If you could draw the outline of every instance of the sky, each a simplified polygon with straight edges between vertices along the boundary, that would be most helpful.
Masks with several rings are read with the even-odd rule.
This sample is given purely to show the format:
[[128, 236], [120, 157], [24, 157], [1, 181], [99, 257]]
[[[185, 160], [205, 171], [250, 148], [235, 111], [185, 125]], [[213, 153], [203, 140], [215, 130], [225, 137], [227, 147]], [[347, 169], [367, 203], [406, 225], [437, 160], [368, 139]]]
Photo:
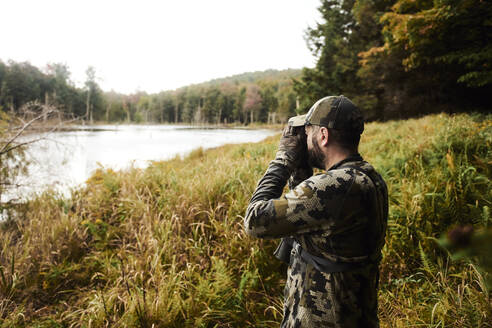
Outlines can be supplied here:
[[27, 61], [42, 69], [49, 63], [64, 63], [70, 68], [71, 80], [81, 87], [85, 79], [85, 71], [89, 65], [95, 68], [98, 83], [104, 91], [112, 90], [123, 93], [142, 91], [153, 93], [164, 90], [172, 90], [187, 85], [247, 72], [278, 69], [314, 67], [315, 59], [308, 49], [304, 38], [306, 29], [319, 21], [319, 0], [141, 0], [136, 1], [90, 0], [0, 0], [0, 30], [2, 34], [0, 42], [0, 59], [5, 62], [10, 59], [18, 62]]

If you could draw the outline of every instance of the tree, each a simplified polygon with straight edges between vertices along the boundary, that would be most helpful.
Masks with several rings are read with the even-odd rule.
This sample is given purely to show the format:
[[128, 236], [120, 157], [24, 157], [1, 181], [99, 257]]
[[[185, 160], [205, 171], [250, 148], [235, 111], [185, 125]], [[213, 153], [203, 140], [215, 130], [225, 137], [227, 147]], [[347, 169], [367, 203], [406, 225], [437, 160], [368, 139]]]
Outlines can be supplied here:
[[233, 108], [233, 120], [237, 122], [246, 123], [247, 119], [245, 115], [244, 105], [246, 97], [246, 87], [244, 86], [242, 87], [241, 87], [235, 98], [235, 104]]
[[96, 72], [94, 67], [89, 66], [86, 71], [86, 80], [85, 84], [86, 92], [86, 108], [85, 119], [87, 119], [92, 123], [94, 118], [99, 119], [105, 116], [104, 101], [101, 90], [98, 85], [96, 81]]
[[183, 115], [184, 109], [187, 103], [187, 98], [186, 100], [187, 94], [186, 89], [181, 89], [183, 90], [177, 90], [173, 93], [175, 93], [176, 100], [175, 115], [175, 123], [183, 122]]
[[261, 106], [258, 112], [258, 120], [262, 122], [267, 122], [270, 113], [276, 112], [278, 107], [278, 100], [276, 95], [278, 87], [277, 83], [273, 83], [263, 83], [262, 87], [260, 91], [262, 101], [261, 102]]
[[[52, 102], [59, 106], [65, 106], [70, 112], [72, 108], [72, 104], [73, 100], [71, 98], [72, 93], [70, 91], [70, 72], [67, 65], [58, 63], [52, 63], [47, 65], [47, 73], [50, 78], [50, 87]], [[49, 103], [50, 100], [47, 92], [45, 98], [45, 103]]]
[[316, 67], [312, 69], [305, 68], [301, 79], [296, 82], [295, 88], [301, 99], [301, 106], [306, 111], [315, 100], [330, 95], [337, 95], [343, 93], [349, 96], [354, 94], [359, 88], [360, 84], [356, 74], [359, 50], [362, 46], [356, 42], [355, 37], [357, 26], [352, 10], [355, 0], [323, 0], [319, 8], [323, 22], [307, 30], [306, 37], [309, 49], [317, 59]]
[[[280, 85], [277, 93], [278, 105], [278, 109], [276, 114], [278, 114], [278, 120], [281, 121], [286, 122], [288, 118], [296, 115], [296, 95], [292, 88], [292, 83], [284, 84]], [[273, 123], [276, 123], [277, 120], [276, 115], [272, 118]]]
[[[97, 84], [96, 70], [89, 66], [86, 71], [86, 80], [83, 88], [77, 88], [71, 80], [68, 65], [60, 63], [49, 63], [43, 71], [27, 63], [17, 63], [10, 60], [7, 65], [0, 61], [0, 105], [14, 113], [26, 102], [38, 101], [57, 106], [60, 111], [76, 117], [82, 117], [91, 122], [95, 120], [118, 121], [127, 121], [170, 122], [177, 123], [182, 122], [217, 123], [230, 122], [267, 121], [269, 117], [275, 116], [279, 101], [278, 89], [280, 84], [286, 84], [286, 89], [292, 89], [291, 78], [299, 76], [300, 70], [269, 70], [262, 72], [245, 73], [230, 77], [210, 81], [172, 91], [164, 91], [157, 94], [148, 94], [141, 92], [128, 95], [118, 94], [114, 92], [103, 92]], [[259, 90], [262, 101], [261, 108], [245, 109], [246, 91], [253, 85]], [[253, 95], [250, 90], [250, 100]]]
[[139, 117], [138, 122], [139, 123], [143, 122], [147, 123], [149, 120], [149, 115], [151, 104], [151, 97], [150, 97], [144, 92], [139, 98], [137, 104], [137, 111], [136, 115]]
[[205, 122], [210, 123], [217, 121], [217, 115], [220, 115], [220, 105], [221, 93], [218, 87], [209, 87], [205, 93], [203, 108], [203, 115]]
[[5, 85], [4, 87], [5, 82], [4, 82], [8, 67], [0, 59], [0, 105], [1, 107], [4, 97], [4, 91]]
[[[29, 163], [25, 161], [25, 149], [28, 145], [46, 138], [47, 137], [36, 135], [26, 136], [30, 131], [42, 129], [45, 132], [52, 132], [58, 129], [64, 123], [59, 112], [56, 107], [35, 101], [26, 103], [18, 110], [16, 115], [8, 115], [0, 108], [0, 212], [11, 207], [14, 200], [10, 199], [4, 200], [2, 196], [16, 188], [20, 187], [17, 179], [20, 175], [28, 173], [28, 167]], [[35, 125], [47, 117], [59, 118], [58, 124], [53, 124], [49, 127], [43, 126], [37, 126]]]
[[430, 1], [420, 1], [398, 0], [382, 17], [384, 44], [369, 49], [361, 54], [362, 68], [359, 73], [374, 85], [379, 85], [379, 96], [383, 101], [386, 115], [390, 117], [406, 117], [428, 112], [466, 110], [472, 108], [487, 107], [488, 94], [492, 91], [492, 69], [491, 65], [492, 47], [488, 41], [492, 36], [490, 21], [492, 14], [492, 7], [485, 2], [478, 0], [457, 1], [453, 0]]
[[127, 114], [123, 105], [125, 96], [112, 91], [105, 94], [106, 103], [106, 107], [105, 120], [109, 122], [113, 122], [117, 121], [121, 122], [125, 121]]
[[447, 74], [452, 74], [455, 80], [469, 87], [480, 87], [492, 83], [492, 46], [489, 41], [492, 37], [491, 21], [492, 15], [492, 6], [485, 1], [477, 0], [467, 0], [463, 1], [451, 0], [442, 0], [433, 2], [402, 0], [398, 0], [390, 12], [386, 13], [382, 19], [385, 24], [386, 44], [389, 48], [402, 48], [406, 50], [402, 62], [405, 68], [411, 69], [431, 64], [444, 67]]
[[260, 89], [257, 85], [253, 84], [248, 86], [246, 90], [245, 99], [243, 109], [245, 113], [249, 113], [250, 118], [249, 123], [254, 123], [255, 112], [257, 117], [262, 105], [262, 99]]
[[236, 106], [237, 96], [238, 89], [236, 84], [228, 83], [230, 82], [225, 82], [220, 85], [221, 98], [220, 103], [219, 113], [217, 123], [234, 121], [233, 113]]
[[319, 9], [322, 15], [322, 21], [307, 31], [308, 46], [318, 60], [314, 69], [304, 69], [301, 78], [295, 81], [294, 88], [299, 97], [302, 110], [306, 111], [314, 101], [324, 96], [343, 93], [348, 96], [361, 107], [369, 119], [403, 118], [429, 112], [462, 110], [466, 106], [485, 106], [492, 87], [492, 47], [488, 41], [492, 36], [490, 25], [492, 7], [482, 0], [441, 0], [437, 1], [391, 0], [323, 0]]
[[165, 92], [161, 94], [163, 95], [162, 96], [163, 120], [165, 122], [173, 122], [175, 121], [174, 117], [175, 113], [175, 104], [176, 98], [172, 92]]
[[184, 107], [183, 108], [182, 120], [191, 123], [194, 121], [195, 115], [200, 103], [200, 94], [198, 89], [194, 87], [188, 87], [183, 89], [183, 95], [185, 95]]
[[2, 88], [2, 102], [13, 114], [25, 104], [29, 102], [44, 98], [44, 94], [48, 90], [49, 84], [47, 79], [40, 70], [27, 62], [18, 63], [9, 60], [9, 66], [3, 79]]

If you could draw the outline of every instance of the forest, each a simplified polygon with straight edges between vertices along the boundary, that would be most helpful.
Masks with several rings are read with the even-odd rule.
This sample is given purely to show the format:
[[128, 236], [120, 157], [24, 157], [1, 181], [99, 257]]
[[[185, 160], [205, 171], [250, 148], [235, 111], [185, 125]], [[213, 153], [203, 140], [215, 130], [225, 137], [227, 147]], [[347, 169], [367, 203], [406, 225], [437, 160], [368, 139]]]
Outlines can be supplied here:
[[345, 94], [364, 110], [368, 120], [382, 120], [420, 116], [427, 113], [490, 110], [490, 102], [487, 95], [492, 91], [492, 46], [489, 41], [492, 37], [492, 6], [484, 0], [439, 0], [435, 1], [421, 0], [323, 0], [320, 9], [323, 20], [306, 31], [308, 45], [317, 58], [316, 68], [305, 68], [301, 78], [294, 87], [301, 100], [301, 108], [308, 108], [313, 100], [328, 94]]
[[300, 76], [300, 70], [290, 69], [280, 71], [272, 70], [261, 72], [246, 73], [167, 91], [151, 94], [141, 91], [127, 95], [114, 92], [104, 92], [97, 83], [96, 70], [90, 66], [86, 72], [86, 80], [83, 88], [79, 88], [71, 81], [69, 67], [60, 63], [49, 64], [42, 70], [26, 62], [18, 63], [10, 60], [7, 64], [0, 62], [0, 106], [14, 115], [22, 110], [24, 104], [36, 101], [40, 104], [55, 106], [70, 117], [78, 118], [88, 122], [155, 123], [177, 123], [210, 124], [229, 123], [248, 124], [254, 122], [268, 122], [275, 123], [285, 120], [296, 113], [296, 96], [293, 89], [293, 78]]
[[492, 6], [485, 1], [475, 0], [416, 1], [412, 0], [322, 0], [319, 9], [322, 19], [308, 28], [305, 35], [307, 44], [317, 62], [314, 68], [275, 70], [242, 74], [152, 94], [141, 91], [129, 95], [103, 91], [97, 83], [97, 73], [93, 67], [87, 67], [85, 85], [79, 89], [71, 80], [69, 66], [61, 63], [51, 63], [41, 70], [27, 62], [0, 62], [0, 107], [15, 114], [24, 104], [35, 100], [57, 106], [66, 113], [90, 121], [218, 124], [223, 123], [249, 124], [253, 122], [284, 123], [289, 116], [307, 111], [316, 100], [324, 96], [343, 94], [352, 99], [364, 111], [367, 121], [421, 116], [427, 113], [481, 111], [490, 110], [489, 94], [492, 90], [492, 45], [488, 40], [492, 39]]

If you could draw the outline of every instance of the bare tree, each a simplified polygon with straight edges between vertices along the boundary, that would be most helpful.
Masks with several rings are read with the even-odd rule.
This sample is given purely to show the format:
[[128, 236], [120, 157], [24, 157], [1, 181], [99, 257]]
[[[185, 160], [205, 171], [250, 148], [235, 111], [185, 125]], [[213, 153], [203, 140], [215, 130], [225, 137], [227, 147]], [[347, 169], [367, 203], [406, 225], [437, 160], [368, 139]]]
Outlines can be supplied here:
[[19, 175], [28, 173], [27, 170], [29, 164], [25, 158], [25, 148], [31, 144], [42, 140], [46, 140], [50, 133], [60, 129], [64, 125], [77, 119], [73, 118], [64, 118], [61, 111], [52, 104], [36, 101], [27, 103], [20, 108], [18, 116], [10, 116], [0, 110], [0, 211], [10, 206], [13, 200], [3, 202], [2, 195], [11, 190], [21, 186], [16, 182]]
[[244, 103], [243, 108], [245, 112], [249, 112], [250, 116], [250, 123], [254, 123], [254, 115], [256, 111], [256, 113], [260, 111], [262, 100], [263, 100], [261, 96], [260, 89], [257, 85], [250, 85], [247, 89]]

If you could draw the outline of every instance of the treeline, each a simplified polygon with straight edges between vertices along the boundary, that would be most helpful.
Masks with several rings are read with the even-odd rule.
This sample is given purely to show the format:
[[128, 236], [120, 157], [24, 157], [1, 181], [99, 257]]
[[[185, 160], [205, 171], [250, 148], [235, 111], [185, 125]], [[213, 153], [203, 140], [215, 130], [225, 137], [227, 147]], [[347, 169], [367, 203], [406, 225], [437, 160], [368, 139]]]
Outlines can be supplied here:
[[303, 77], [295, 84], [295, 89], [301, 100], [301, 109], [306, 110], [317, 99], [326, 95], [343, 94], [353, 99], [365, 112], [369, 119], [405, 118], [432, 112], [450, 112], [483, 109], [490, 111], [492, 87], [492, 7], [489, 1], [475, 0], [440, 0], [436, 1], [412, 0], [322, 0], [319, 8], [322, 19], [307, 31], [308, 46], [317, 59], [315, 68], [303, 70]]
[[317, 59], [316, 67], [299, 70], [268, 71], [243, 74], [155, 94], [140, 92], [128, 95], [102, 91], [97, 83], [95, 70], [89, 66], [84, 87], [78, 89], [71, 81], [68, 66], [61, 64], [50, 64], [42, 71], [28, 63], [0, 62], [0, 107], [15, 113], [27, 102], [35, 100], [56, 105], [65, 112], [92, 121], [216, 123], [284, 122], [289, 116], [306, 111], [318, 99], [325, 96], [343, 94], [352, 99], [364, 112], [367, 120], [381, 120], [411, 117], [434, 112], [452, 112], [484, 109], [490, 111], [491, 104], [492, 82], [492, 6], [485, 0], [441, 0], [437, 1], [393, 0], [321, 0], [320, 11], [322, 19], [307, 30], [306, 38], [308, 46]]
[[208, 124], [231, 123], [249, 124], [253, 122], [267, 122], [271, 123], [282, 122], [296, 113], [297, 99], [293, 89], [293, 79], [300, 76], [300, 70], [289, 69], [280, 71], [272, 70], [261, 72], [246, 73], [177, 89], [153, 94], [142, 92], [127, 95], [114, 92], [103, 92], [96, 81], [96, 73], [93, 67], [87, 68], [84, 87], [77, 88], [70, 78], [70, 72], [67, 65], [57, 63], [47, 65], [45, 69], [41, 70], [27, 62], [18, 63], [13, 61], [6, 63], [0, 62], [0, 108], [15, 114], [22, 110], [24, 104], [34, 101], [55, 105], [64, 113], [90, 121], [123, 122], [187, 123]]

